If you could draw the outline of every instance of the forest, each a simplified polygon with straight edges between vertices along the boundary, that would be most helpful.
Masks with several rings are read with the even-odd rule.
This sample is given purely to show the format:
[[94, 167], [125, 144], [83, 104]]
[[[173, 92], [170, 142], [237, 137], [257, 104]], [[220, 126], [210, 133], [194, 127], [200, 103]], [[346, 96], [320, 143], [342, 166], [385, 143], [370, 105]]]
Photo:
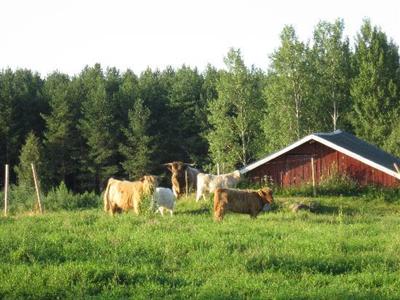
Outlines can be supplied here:
[[43, 191], [63, 183], [74, 192], [92, 191], [100, 192], [109, 176], [134, 179], [145, 174], [160, 174], [167, 171], [161, 164], [176, 160], [189, 162], [206, 171], [216, 173], [216, 165], [220, 164], [222, 172], [230, 172], [283, 147], [312, 132], [327, 132], [340, 129], [350, 132], [396, 156], [400, 157], [400, 64], [398, 46], [380, 28], [366, 19], [352, 41], [344, 33], [345, 23], [339, 19], [332, 23], [323, 20], [314, 27], [312, 40], [300, 41], [293, 26], [285, 26], [281, 32], [279, 47], [271, 54], [266, 53], [266, 71], [256, 66], [247, 67], [239, 49], [231, 48], [224, 59], [225, 68], [218, 69], [209, 64], [203, 71], [184, 65], [176, 69], [169, 67], [163, 70], [147, 69], [139, 75], [130, 70], [123, 71], [110, 67], [105, 69], [99, 64], [84, 67], [80, 74], [72, 76], [56, 71], [44, 77], [32, 70], [22, 69], [2, 69], [0, 75], [0, 187], [4, 184], [4, 164], [11, 165], [11, 184], [32, 185], [30, 162], [35, 163]]

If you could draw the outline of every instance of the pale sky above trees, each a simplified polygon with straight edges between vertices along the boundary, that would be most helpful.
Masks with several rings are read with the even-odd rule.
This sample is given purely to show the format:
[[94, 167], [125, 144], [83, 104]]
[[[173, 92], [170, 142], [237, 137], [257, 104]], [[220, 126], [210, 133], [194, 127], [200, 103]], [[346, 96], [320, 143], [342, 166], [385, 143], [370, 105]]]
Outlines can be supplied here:
[[73, 75], [79, 73], [85, 65], [92, 65], [98, 61], [103, 66], [114, 66], [122, 70], [129, 68], [138, 74], [147, 67], [163, 69], [167, 66], [178, 67], [184, 64], [204, 70], [208, 63], [218, 68], [224, 67], [223, 58], [231, 47], [240, 48], [245, 62], [248, 66], [253, 64], [265, 71], [268, 67], [270, 54], [279, 47], [279, 36], [285, 24], [293, 25], [300, 39], [305, 40], [311, 39], [313, 30], [320, 20], [331, 22], [338, 18], [344, 18], [345, 32], [353, 45], [355, 36], [361, 25], [363, 18], [369, 17], [372, 24], [380, 26], [383, 31], [398, 44], [400, 40], [399, 18], [400, 4], [399, 0], [333, 1], [307, 0], [303, 1], [289, 0], [274, 1], [258, 0], [205, 0], [199, 1], [177, 0], [149, 0], [143, 1], [121, 0], [97, 1], [93, 0], [1, 0], [0, 5], [0, 30], [1, 34], [0, 59], [0, 68], [27, 68], [39, 72], [43, 77], [55, 70]]

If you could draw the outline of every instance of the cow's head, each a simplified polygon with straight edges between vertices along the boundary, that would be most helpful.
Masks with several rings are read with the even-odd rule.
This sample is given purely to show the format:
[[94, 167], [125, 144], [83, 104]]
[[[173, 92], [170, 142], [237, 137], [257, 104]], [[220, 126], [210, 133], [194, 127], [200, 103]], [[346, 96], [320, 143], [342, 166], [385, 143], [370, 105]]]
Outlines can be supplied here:
[[143, 184], [143, 189], [145, 194], [153, 194], [153, 193], [155, 189], [158, 185], [158, 180], [156, 176], [148, 175], [144, 175], [140, 180]]
[[261, 199], [264, 204], [268, 204], [271, 205], [273, 203], [274, 199], [273, 200], [272, 190], [270, 188], [266, 187], [264, 188], [257, 191], [257, 192]]
[[192, 166], [193, 164], [186, 163], [179, 161], [175, 161], [173, 162], [164, 164], [171, 172], [172, 173], [171, 180], [172, 185], [177, 197], [184, 193], [185, 189], [185, 171], [186, 171], [188, 167]]
[[179, 161], [176, 161], [172, 162], [163, 164], [171, 171], [171, 173], [176, 175], [180, 174], [184, 174], [184, 173], [188, 166], [192, 166], [194, 164], [190, 164]]
[[239, 170], [235, 170], [233, 173], [233, 176], [234, 178], [239, 180], [241, 176], [241, 174]]

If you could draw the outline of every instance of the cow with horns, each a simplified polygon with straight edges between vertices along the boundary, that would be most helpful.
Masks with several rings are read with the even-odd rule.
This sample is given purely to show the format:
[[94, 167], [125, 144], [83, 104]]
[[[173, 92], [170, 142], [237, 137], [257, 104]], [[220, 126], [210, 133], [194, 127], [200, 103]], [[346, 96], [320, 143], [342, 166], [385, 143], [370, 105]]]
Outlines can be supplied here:
[[197, 175], [201, 172], [197, 169], [192, 167], [193, 164], [184, 163], [179, 161], [172, 162], [163, 164], [170, 170], [172, 174], [171, 178], [172, 188], [174, 195], [178, 198], [185, 193], [186, 189], [191, 190], [197, 189], [196, 188]]

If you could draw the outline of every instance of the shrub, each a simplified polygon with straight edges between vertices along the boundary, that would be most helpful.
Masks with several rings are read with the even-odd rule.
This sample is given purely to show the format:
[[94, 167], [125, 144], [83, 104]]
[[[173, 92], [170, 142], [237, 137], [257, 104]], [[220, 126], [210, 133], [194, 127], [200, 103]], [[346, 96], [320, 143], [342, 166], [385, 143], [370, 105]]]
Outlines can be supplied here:
[[99, 196], [92, 192], [86, 192], [82, 194], [74, 194], [68, 190], [64, 182], [61, 182], [59, 186], [51, 190], [50, 191], [45, 198], [45, 201], [44, 201], [46, 209], [51, 210], [66, 209], [64, 210], [84, 209], [98, 207], [100, 202]]
[[319, 184], [317, 188], [318, 190], [318, 194], [329, 195], [354, 195], [358, 193], [360, 189], [359, 184], [351, 178], [344, 172], [343, 173], [338, 171], [337, 168], [332, 168], [330, 174], [326, 177], [322, 177]]
[[[9, 189], [8, 196], [8, 214], [12, 214], [35, 210], [37, 207], [36, 193], [33, 187], [24, 185], [11, 185]], [[1, 200], [0, 198], [1, 207], [4, 208], [4, 192], [1, 192], [0, 194]]]
[[139, 206], [139, 214], [146, 216], [153, 216], [155, 213], [155, 209], [156, 209], [153, 197], [152, 195], [146, 195], [148, 196], [144, 196], [142, 200], [140, 201]]

